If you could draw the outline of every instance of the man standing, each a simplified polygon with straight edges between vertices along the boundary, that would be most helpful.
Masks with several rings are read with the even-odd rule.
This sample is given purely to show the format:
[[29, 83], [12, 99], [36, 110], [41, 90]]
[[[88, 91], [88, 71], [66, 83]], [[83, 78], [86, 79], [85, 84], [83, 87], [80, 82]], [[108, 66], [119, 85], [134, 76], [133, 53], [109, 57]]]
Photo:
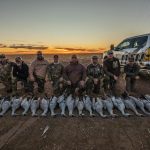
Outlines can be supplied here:
[[109, 78], [109, 83], [110, 89], [113, 95], [117, 95], [116, 90], [116, 83], [120, 74], [120, 63], [118, 59], [114, 57], [113, 53], [114, 52], [110, 50], [109, 52], [108, 50], [108, 55], [107, 59], [103, 62], [103, 65], [104, 71]]
[[76, 55], [72, 55], [71, 61], [70, 64], [65, 67], [64, 72], [64, 79], [66, 80], [68, 88], [66, 89], [70, 90], [70, 93], [74, 95], [74, 94], [79, 95], [79, 94], [81, 95], [83, 93], [85, 84], [86, 74], [86, 70], [84, 66], [78, 62], [78, 59]]
[[124, 68], [124, 72], [126, 75], [126, 90], [129, 92], [133, 92], [134, 91], [136, 79], [138, 78], [138, 75], [140, 67], [134, 62], [134, 57], [129, 57], [129, 61], [127, 65], [126, 64]]
[[12, 81], [13, 85], [13, 92], [15, 93], [17, 89], [17, 82], [20, 81], [21, 81], [24, 87], [24, 88], [26, 92], [28, 88], [27, 85], [27, 80], [29, 73], [29, 69], [27, 64], [25, 64], [21, 57], [16, 57], [15, 61], [16, 63], [13, 68], [13, 77]]
[[[47, 60], [45, 60], [43, 55], [41, 51], [38, 51], [37, 54], [37, 58], [32, 62], [30, 67], [29, 69], [30, 81], [33, 83], [38, 83], [37, 84], [38, 88], [38, 92], [42, 93], [43, 91], [44, 93], [44, 89], [45, 81], [46, 73], [48, 65], [49, 64]], [[34, 89], [36, 89], [36, 88], [35, 84], [34, 85]]]
[[4, 84], [5, 86], [5, 90], [6, 88], [7, 93], [11, 93], [12, 91], [12, 76], [11, 75], [12, 71], [13, 63], [8, 61], [8, 60], [4, 54], [1, 54], [0, 57], [0, 82]]
[[48, 65], [47, 73], [48, 75], [48, 79], [51, 83], [53, 87], [54, 93], [54, 95], [60, 95], [61, 93], [61, 89], [64, 88], [60, 86], [62, 85], [63, 87], [63, 84], [61, 84], [63, 81], [63, 72], [64, 68], [62, 64], [60, 62], [59, 64], [59, 59], [58, 55], [54, 55], [54, 62]]
[[92, 62], [91, 64], [87, 66], [87, 76], [86, 81], [87, 79], [86, 84], [86, 91], [88, 95], [91, 95], [92, 93], [97, 94], [99, 94], [100, 90], [102, 90], [103, 86], [103, 78], [104, 74], [102, 66], [99, 64], [99, 60], [97, 56], [93, 56], [92, 58]]

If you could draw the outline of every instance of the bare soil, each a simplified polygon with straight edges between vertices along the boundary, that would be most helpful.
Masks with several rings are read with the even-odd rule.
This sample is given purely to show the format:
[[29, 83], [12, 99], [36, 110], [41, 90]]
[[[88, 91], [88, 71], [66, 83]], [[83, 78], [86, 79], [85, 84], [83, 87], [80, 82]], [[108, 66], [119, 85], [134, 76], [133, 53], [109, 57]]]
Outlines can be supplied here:
[[[91, 118], [87, 116], [83, 117], [63, 118], [61, 117], [51, 118], [49, 114], [48, 117], [44, 118], [40, 117], [32, 118], [30, 113], [24, 117], [23, 116], [11, 117], [9, 112], [2, 118], [0, 118], [0, 149], [5, 150], [65, 150], [63, 149], [70, 150], [116, 150], [150, 150], [150, 117], [139, 117], [133, 116], [128, 118], [120, 117], [112, 119], [112, 118], [103, 119], [98, 116]], [[150, 81], [144, 80], [138, 80], [136, 87], [136, 95], [145, 94], [150, 94]], [[42, 133], [47, 125], [49, 127], [48, 131], [42, 137]], [[123, 82], [120, 88], [124, 86]], [[115, 112], [119, 113], [116, 109]]]

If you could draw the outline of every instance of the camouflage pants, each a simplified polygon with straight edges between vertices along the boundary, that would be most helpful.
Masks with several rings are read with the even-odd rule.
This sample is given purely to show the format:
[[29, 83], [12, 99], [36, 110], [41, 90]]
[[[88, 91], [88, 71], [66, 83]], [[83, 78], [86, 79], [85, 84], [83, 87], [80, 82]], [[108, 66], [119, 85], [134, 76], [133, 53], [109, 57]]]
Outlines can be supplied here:
[[26, 92], [28, 88], [28, 84], [26, 80], [22, 80], [15, 78], [13, 78], [12, 81], [12, 89], [14, 93], [17, 91], [17, 82], [20, 81], [21, 81], [22, 86], [23, 86]]
[[103, 92], [103, 88], [104, 86], [103, 81], [104, 79], [103, 78], [98, 80], [98, 83], [96, 84], [94, 84], [94, 80], [90, 78], [89, 78], [86, 83], [86, 91], [88, 95], [95, 94], [101, 94], [99, 93]]
[[103, 85], [104, 90], [107, 91], [108, 91], [109, 87], [109, 84], [110, 80], [109, 82], [110, 78], [108, 76], [104, 76]]
[[60, 96], [62, 93], [63, 95], [63, 93], [65, 90], [66, 86], [64, 82], [65, 81], [60, 82], [59, 79], [52, 79], [53, 83], [52, 85], [53, 87], [54, 95], [56, 96]]
[[40, 79], [42, 78], [35, 77], [35, 81], [33, 82], [34, 81], [29, 81], [28, 86], [28, 91], [34, 93], [32, 92], [36, 92], [34, 91], [38, 89], [38, 92], [42, 93], [43, 92], [44, 92], [45, 79]]
[[11, 92], [12, 90], [12, 81], [11, 77], [0, 77], [0, 83], [2, 83], [4, 85], [7, 92]]
[[85, 91], [85, 87], [82, 87], [79, 82], [78, 83], [69, 85], [66, 85], [66, 91], [67, 95], [72, 94], [74, 96], [79, 96], [79, 97], [83, 95]]
[[109, 83], [109, 88], [111, 93], [109, 93], [115, 96], [117, 96], [116, 85], [117, 81], [112, 78], [110, 78]]
[[130, 92], [134, 91], [136, 79], [135, 78], [127, 77], [126, 78], [126, 89], [129, 93]]

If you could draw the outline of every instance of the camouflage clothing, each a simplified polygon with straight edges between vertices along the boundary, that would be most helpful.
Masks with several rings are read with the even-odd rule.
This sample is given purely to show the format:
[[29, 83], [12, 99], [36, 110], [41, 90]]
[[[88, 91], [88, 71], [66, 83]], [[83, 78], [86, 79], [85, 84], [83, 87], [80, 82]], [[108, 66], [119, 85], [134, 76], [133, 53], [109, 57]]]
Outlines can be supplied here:
[[124, 70], [124, 71], [126, 74], [126, 90], [129, 92], [134, 91], [135, 84], [136, 80], [136, 76], [138, 75], [140, 67], [135, 63], [133, 64], [129, 64], [125, 65]]
[[117, 81], [114, 79], [114, 75], [115, 76], [119, 77], [120, 75], [120, 63], [118, 59], [114, 57], [113, 58], [109, 59], [111, 58], [107, 58], [103, 63], [103, 66], [105, 74], [109, 77], [109, 86], [111, 94], [116, 95], [117, 95], [116, 86]]
[[[102, 90], [103, 86], [103, 80], [104, 74], [102, 66], [99, 64], [91, 64], [87, 66], [87, 75], [88, 79], [86, 83], [86, 90], [87, 94], [92, 94], [92, 92], [96, 94], [99, 94], [101, 88]], [[97, 81], [97, 84], [94, 84], [94, 79], [97, 79], [98, 83]]]
[[[43, 58], [40, 60], [37, 59], [32, 62], [30, 67], [29, 70], [30, 80], [32, 81], [29, 83], [33, 83], [31, 85], [31, 90], [34, 86], [34, 91], [38, 86], [38, 91], [40, 92], [44, 92], [44, 90], [45, 78], [48, 65], [48, 61]], [[34, 81], [31, 80], [32, 79], [34, 79]], [[36, 83], [37, 86], [35, 86]], [[35, 84], [33, 84], [34, 82]]]
[[8, 90], [6, 91], [11, 91], [12, 89], [12, 76], [11, 78], [12, 68], [13, 64], [10, 62], [4, 62], [6, 63], [0, 62], [0, 83], [3, 83], [4, 84], [6, 89]]
[[47, 73], [48, 75], [48, 79], [53, 82], [53, 85], [52, 85], [54, 89], [54, 93], [55, 95], [59, 94], [59, 91], [60, 93], [64, 84], [60, 82], [60, 78], [63, 76], [63, 72], [64, 68], [62, 64], [60, 63], [52, 63], [48, 65]]

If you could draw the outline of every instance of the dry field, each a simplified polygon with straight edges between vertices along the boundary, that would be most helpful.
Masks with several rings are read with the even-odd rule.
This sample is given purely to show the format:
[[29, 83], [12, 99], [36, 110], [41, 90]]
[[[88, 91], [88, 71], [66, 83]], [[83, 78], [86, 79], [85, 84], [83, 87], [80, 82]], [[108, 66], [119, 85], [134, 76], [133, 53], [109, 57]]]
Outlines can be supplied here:
[[[73, 150], [134, 150], [150, 150], [150, 117], [139, 117], [133, 116], [128, 118], [120, 117], [113, 119], [111, 118], [103, 119], [98, 116], [91, 118], [87, 116], [82, 118], [78, 117], [70, 118], [60, 118], [62, 117], [51, 118], [49, 113], [47, 118], [40, 117], [32, 118], [30, 113], [24, 117], [20, 116], [14, 117], [10, 117], [10, 111], [2, 118], [0, 118], [0, 149], [5, 150]], [[150, 82], [143, 79], [139, 79], [137, 83], [136, 88], [136, 95], [145, 94], [150, 94]], [[83, 55], [79, 57], [85, 65], [88, 64], [91, 56], [87, 55], [85, 56]], [[123, 91], [124, 85], [123, 79], [119, 86], [118, 91], [119, 92]], [[22, 56], [26, 59], [24, 60], [29, 63], [33, 57]], [[47, 132], [42, 136], [43, 131], [47, 125], [49, 127]], [[67, 59], [63, 58], [60, 60], [68, 60], [68, 57], [69, 56], [65, 56]], [[51, 60], [52, 56], [45, 56]], [[11, 56], [11, 60], [13, 60], [15, 56]], [[117, 111], [118, 115], [120, 113]], [[21, 110], [18, 111], [21, 113]]]

